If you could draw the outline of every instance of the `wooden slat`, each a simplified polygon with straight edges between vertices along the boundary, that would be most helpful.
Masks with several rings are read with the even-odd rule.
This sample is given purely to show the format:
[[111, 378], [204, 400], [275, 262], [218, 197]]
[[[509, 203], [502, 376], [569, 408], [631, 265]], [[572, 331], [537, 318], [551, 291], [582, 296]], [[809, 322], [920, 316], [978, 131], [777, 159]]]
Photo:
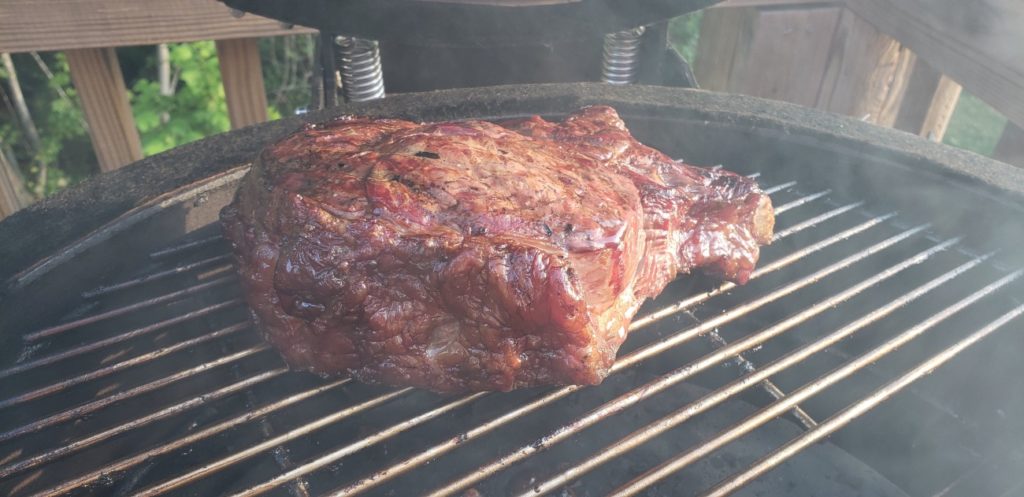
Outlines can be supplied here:
[[25, 191], [21, 176], [7, 158], [5, 151], [0, 146], [0, 219], [7, 217], [28, 204], [30, 200], [29, 194]]
[[276, 21], [249, 14], [239, 19], [231, 16], [226, 6], [214, 0], [0, 0], [0, 52], [38, 51], [109, 47], [218, 39], [230, 39], [314, 32], [310, 29], [297, 26], [290, 30], [284, 28]]
[[914, 63], [903, 101], [894, 124], [895, 128], [919, 135], [926, 117], [930, 108], [942, 74], [924, 60], [918, 57]]
[[267, 121], [267, 103], [257, 38], [245, 38], [245, 39], [223, 40], [216, 41], [216, 45], [227, 105], [232, 129]]
[[835, 7], [822, 8], [772, 9], [759, 11], [753, 33], [748, 46], [738, 45], [727, 87], [728, 91], [787, 101], [810, 106], [815, 105], [828, 59], [830, 44], [842, 9]]
[[1008, 122], [993, 153], [993, 157], [998, 160], [1024, 168], [1024, 129], [1020, 126]]
[[908, 85], [905, 97], [899, 111], [894, 127], [937, 141], [941, 141], [952, 117], [961, 91], [960, 85], [943, 75], [928, 63], [918, 58], [915, 62]]
[[961, 93], [962, 87], [951, 79], [943, 75], [939, 79], [936, 90], [933, 95], [919, 131], [920, 135], [936, 142], [941, 142], [951, 120]]
[[737, 57], [738, 53], [748, 48], [755, 23], [758, 17], [758, 10], [754, 8], [738, 8], [736, 9], [719, 9], [706, 11], [702, 20], [694, 70], [699, 85], [703, 88], [718, 91], [728, 91], [732, 70], [738, 59], [742, 63], [746, 61], [742, 55]]
[[115, 50], [110, 48], [68, 50], [66, 54], [73, 82], [79, 94], [95, 152], [102, 171], [110, 171], [142, 158], [141, 144], [129, 103], [127, 91]]
[[816, 104], [818, 108], [851, 116], [884, 126], [891, 126], [895, 121], [913, 66], [915, 55], [897, 41], [881, 32], [851, 12], [844, 9], [834, 36], [825, 76]]
[[1024, 9], [1024, 2], [1018, 0], [847, 0], [848, 7], [882, 31], [897, 39], [944, 74], [963, 85], [965, 89], [993, 106], [1019, 125], [1024, 125]]

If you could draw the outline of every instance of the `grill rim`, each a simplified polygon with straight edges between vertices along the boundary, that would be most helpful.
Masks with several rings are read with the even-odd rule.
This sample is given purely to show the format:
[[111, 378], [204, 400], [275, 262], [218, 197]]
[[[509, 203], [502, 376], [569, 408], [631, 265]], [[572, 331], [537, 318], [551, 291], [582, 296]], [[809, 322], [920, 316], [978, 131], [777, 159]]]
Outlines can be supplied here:
[[626, 119], [634, 115], [700, 120], [800, 135], [809, 140], [822, 140], [834, 147], [869, 147], [877, 157], [938, 173], [954, 187], [982, 188], [1024, 214], [1024, 170], [970, 152], [931, 142], [912, 134], [879, 127], [850, 118], [792, 104], [747, 96], [688, 89], [636, 85], [618, 86], [595, 83], [561, 83], [557, 84], [513, 85], [402, 94], [371, 102], [355, 103], [226, 132], [138, 161], [116, 171], [98, 175], [20, 211], [0, 222], [0, 275], [0, 301], [32, 280], [25, 275], [59, 265], [68, 249], [126, 223], [132, 225], [147, 217], [146, 209], [157, 208], [168, 195], [225, 174], [254, 160], [263, 146], [292, 132], [305, 123], [318, 122], [348, 114], [421, 120], [494, 119], [533, 114], [558, 115], [585, 105], [613, 105]]

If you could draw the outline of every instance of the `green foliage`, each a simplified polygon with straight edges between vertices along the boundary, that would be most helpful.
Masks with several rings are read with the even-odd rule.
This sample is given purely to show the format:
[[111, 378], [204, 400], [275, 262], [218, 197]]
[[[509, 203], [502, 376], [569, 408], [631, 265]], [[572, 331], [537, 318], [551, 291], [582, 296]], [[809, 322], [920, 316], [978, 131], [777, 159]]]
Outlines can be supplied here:
[[72, 84], [69, 70], [66, 58], [62, 52], [54, 55], [54, 62], [51, 69], [55, 77], [47, 82], [52, 91], [51, 95], [59, 95], [62, 89], [68, 98], [52, 98], [49, 102], [49, 111], [45, 113], [45, 117], [43, 125], [45, 130], [40, 130], [42, 145], [40, 153], [42, 159], [51, 164], [58, 164], [72, 158], [62, 156], [62, 152], [66, 143], [78, 140], [83, 142], [88, 139], [87, 131], [84, 125], [85, 120], [77, 94]]
[[697, 46], [700, 30], [700, 26], [703, 15], [703, 11], [698, 11], [692, 13], [677, 17], [671, 20], [669, 24], [669, 35], [670, 41], [676, 49], [692, 66], [695, 60], [697, 51]]
[[313, 35], [304, 34], [289, 36], [264, 38], [260, 40], [260, 48], [264, 79], [270, 111], [268, 113], [271, 119], [293, 114], [297, 108], [309, 106], [311, 99], [311, 81], [315, 68], [314, 54], [315, 50], [315, 40]]
[[946, 144], [969, 150], [984, 155], [990, 156], [993, 152], [1007, 122], [1006, 118], [997, 111], [973, 95], [962, 93], [943, 139]]
[[144, 155], [151, 155], [214, 134], [227, 131], [230, 127], [215, 45], [212, 41], [194, 42], [170, 45], [170, 60], [173, 73], [177, 75], [178, 83], [173, 96], [161, 95], [159, 82], [156, 77], [154, 68], [152, 77], [141, 77], [132, 84], [132, 109], [140, 134]]
[[[212, 41], [172, 44], [169, 48], [174, 95], [162, 95], [158, 78], [157, 49], [153, 46], [118, 48], [118, 56], [127, 85], [131, 90], [130, 100], [145, 155], [151, 155], [214, 134], [227, 131], [230, 127], [215, 45]], [[44, 53], [39, 55], [52, 74], [50, 79], [29, 54], [17, 54], [13, 56], [28, 106], [41, 136], [40, 150], [34, 150], [27, 142], [12, 107], [0, 99], [0, 143], [12, 151], [22, 171], [28, 189], [33, 192], [40, 177], [40, 164], [47, 164], [46, 183], [42, 191], [47, 195], [96, 173], [98, 168], [77, 94], [72, 84], [66, 59], [62, 53]], [[262, 39], [260, 45], [268, 98], [268, 118], [274, 119], [293, 114], [296, 108], [307, 106], [310, 100], [310, 83], [314, 68], [314, 39], [309, 34]], [[0, 88], [7, 89], [7, 76], [0, 67]]]
[[[91, 146], [77, 94], [71, 83], [70, 73], [66, 58], [63, 53], [40, 54], [40, 58], [53, 75], [50, 79], [28, 54], [18, 54], [13, 57], [24, 94], [40, 136], [40, 150], [33, 150], [25, 138], [13, 112], [8, 109], [0, 109], [0, 141], [10, 146], [21, 169], [27, 191], [37, 191], [41, 165], [45, 163], [47, 167], [45, 184], [41, 189], [45, 196], [80, 181], [97, 169], [97, 162]], [[6, 91], [7, 77], [4, 73], [1, 77]]]

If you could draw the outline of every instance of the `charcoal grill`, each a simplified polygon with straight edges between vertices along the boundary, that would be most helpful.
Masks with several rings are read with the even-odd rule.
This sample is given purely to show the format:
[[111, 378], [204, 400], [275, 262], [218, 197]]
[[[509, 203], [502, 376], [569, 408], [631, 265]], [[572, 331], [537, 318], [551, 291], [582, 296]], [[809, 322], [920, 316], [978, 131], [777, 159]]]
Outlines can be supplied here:
[[[1023, 490], [1024, 392], [1014, 384], [1021, 375], [1024, 247], [1024, 174], [1004, 164], [855, 121], [777, 102], [691, 90], [594, 84], [508, 86], [400, 95], [236, 131], [186, 146], [87, 182], [0, 223], [0, 279], [6, 281], [0, 307], [0, 493], [7, 495], [726, 495], [1016, 495]], [[535, 114], [556, 118], [589, 103], [616, 107], [640, 140], [696, 164], [717, 164], [758, 178], [778, 208], [777, 233], [748, 285], [738, 287], [698, 276], [683, 276], [642, 310], [609, 378], [601, 386], [552, 388], [446, 397], [412, 389], [388, 389], [290, 371], [251, 327], [216, 219], [259, 147], [309, 121], [350, 113], [426, 120], [511, 117]]]

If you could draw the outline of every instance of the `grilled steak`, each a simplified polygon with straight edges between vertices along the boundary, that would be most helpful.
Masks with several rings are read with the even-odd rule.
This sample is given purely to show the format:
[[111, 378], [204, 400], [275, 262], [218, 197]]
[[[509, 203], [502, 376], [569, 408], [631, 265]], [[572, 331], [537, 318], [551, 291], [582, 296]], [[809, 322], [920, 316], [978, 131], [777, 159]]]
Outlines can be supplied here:
[[248, 303], [261, 329], [292, 367], [327, 374], [349, 374], [365, 382], [422, 387], [443, 392], [510, 389], [543, 384], [597, 384], [605, 376], [641, 302], [656, 295], [677, 275], [697, 268], [740, 283], [746, 281], [758, 257], [759, 244], [770, 241], [774, 221], [770, 201], [752, 180], [727, 171], [699, 168], [677, 162], [632, 138], [613, 108], [589, 106], [556, 124], [536, 117], [497, 124], [479, 121], [420, 124], [402, 120], [350, 118], [309, 126], [264, 150], [230, 205], [222, 211], [222, 221], [237, 258]]

